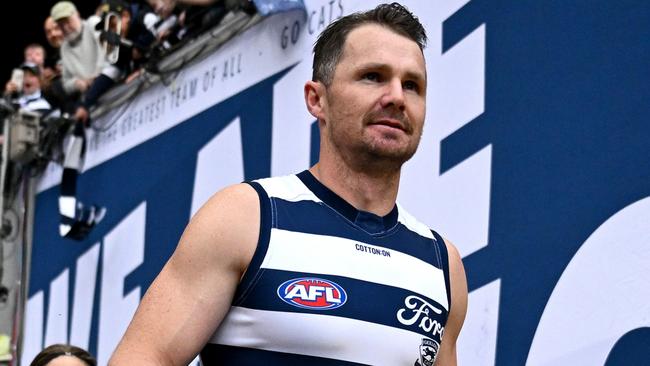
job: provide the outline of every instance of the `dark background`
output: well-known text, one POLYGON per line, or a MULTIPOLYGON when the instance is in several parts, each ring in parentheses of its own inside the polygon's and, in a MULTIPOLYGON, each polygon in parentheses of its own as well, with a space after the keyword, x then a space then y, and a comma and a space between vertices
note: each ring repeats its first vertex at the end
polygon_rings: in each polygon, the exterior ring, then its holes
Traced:
MULTIPOLYGON (((49 53, 51 51, 44 34, 43 24, 51 8, 58 1, 54 0, 34 2, 36 1, 20 1, 12 2, 12 11, 6 12, 0 24, 0 30, 1 38, 3 43, 2 47, 3 51, 0 60, 0 84, 3 90, 4 85, 10 78, 12 69, 22 63, 23 59, 23 51, 25 46, 31 43, 38 43, 44 46, 49 53), (9 18, 14 16, 14 20, 9 18)), ((73 1, 77 7, 82 17, 85 18, 93 13, 100 0, 87 0, 85 1, 73 1)))

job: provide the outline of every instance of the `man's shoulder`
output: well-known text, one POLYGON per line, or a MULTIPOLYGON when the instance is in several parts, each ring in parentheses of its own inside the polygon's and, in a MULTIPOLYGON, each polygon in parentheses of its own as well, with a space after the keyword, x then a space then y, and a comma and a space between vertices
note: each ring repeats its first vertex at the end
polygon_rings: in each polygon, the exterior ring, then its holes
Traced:
POLYGON ((224 188, 217 192, 208 200, 204 206, 204 208, 215 209, 219 210, 220 209, 229 206, 239 206, 239 207, 252 205, 259 199, 255 189, 250 184, 244 183, 239 183, 224 188))
POLYGON ((304 192, 306 188, 296 175, 286 175, 249 180, 228 186, 216 192, 204 205, 204 209, 213 210, 225 206, 244 206, 259 202, 259 199, 271 197, 286 198, 296 195, 296 192, 304 192))
POLYGON ((98 24, 102 21, 101 17, 94 14, 92 15, 91 15, 87 18, 81 21, 84 23, 84 26, 89 26, 88 31, 95 32, 95 28, 97 24, 98 24))
POLYGON ((411 214, 402 206, 398 203, 396 203, 398 208, 398 221, 407 228, 412 231, 422 236, 433 239, 434 237, 430 227, 419 220, 411 214))
POLYGON ((299 177, 298 174, 289 174, 291 175, 277 176, 255 180, 251 182, 254 185, 258 185, 269 198, 278 198, 284 200, 293 202, 306 200, 315 201, 320 201, 314 194, 303 182, 299 177))
POLYGON ((253 243, 259 229, 260 208, 258 195, 250 184, 241 183, 224 188, 213 195, 192 217, 184 235, 188 235, 193 241, 218 242, 220 246, 234 248, 243 243, 253 243))
POLYGON ((252 180, 247 182, 253 183, 257 183, 264 186, 268 185, 277 184, 283 184, 283 182, 290 182, 295 179, 297 179, 297 174, 289 174, 285 175, 280 175, 260 178, 252 180))

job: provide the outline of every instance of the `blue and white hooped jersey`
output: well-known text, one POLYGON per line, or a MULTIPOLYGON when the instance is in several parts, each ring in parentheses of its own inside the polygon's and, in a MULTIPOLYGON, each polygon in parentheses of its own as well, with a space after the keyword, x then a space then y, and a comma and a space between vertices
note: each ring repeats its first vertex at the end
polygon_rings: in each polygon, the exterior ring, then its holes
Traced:
POLYGON ((316 180, 308 170, 296 175, 258 180, 250 183, 259 194, 261 207, 261 231, 257 249, 235 295, 230 311, 200 354, 204 365, 419 365, 433 365, 441 343, 450 305, 448 258, 445 244, 440 236, 416 220, 397 205, 388 215, 382 217, 356 209, 316 180))

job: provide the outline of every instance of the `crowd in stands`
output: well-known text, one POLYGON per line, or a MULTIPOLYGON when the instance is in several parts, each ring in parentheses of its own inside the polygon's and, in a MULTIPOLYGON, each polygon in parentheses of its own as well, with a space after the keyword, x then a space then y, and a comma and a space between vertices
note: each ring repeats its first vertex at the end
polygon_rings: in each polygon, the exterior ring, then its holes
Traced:
MULTIPOLYGON (((30 44, 25 47, 23 62, 15 67, 9 79, 4 85, 2 105, 9 105, 13 111, 24 111, 38 113, 44 118, 49 116, 66 115, 88 126, 89 112, 103 94, 118 83, 130 83, 144 71, 155 72, 157 62, 203 32, 216 27, 229 11, 242 11, 252 15, 257 11, 252 0, 102 0, 94 14, 84 19, 73 2, 65 0, 56 3, 43 23, 44 34, 49 46, 49 54, 42 44, 30 44)), ((31 361, 30 366, 97 365, 94 357, 84 349, 67 344, 53 344, 44 349, 31 361)), ((5 143, 0 127, 0 144, 5 143)))
POLYGON ((5 83, 4 97, 15 109, 37 112, 43 115, 66 114, 87 124, 90 110, 97 102, 99 97, 118 83, 129 83, 140 75, 143 70, 155 70, 155 63, 197 35, 216 26, 229 11, 244 11, 250 14, 255 13, 255 7, 251 0, 102 0, 94 14, 83 19, 72 1, 60 1, 51 8, 50 14, 44 21, 44 33, 52 51, 48 55, 43 45, 31 44, 24 49, 24 62, 13 70, 10 80, 5 83))

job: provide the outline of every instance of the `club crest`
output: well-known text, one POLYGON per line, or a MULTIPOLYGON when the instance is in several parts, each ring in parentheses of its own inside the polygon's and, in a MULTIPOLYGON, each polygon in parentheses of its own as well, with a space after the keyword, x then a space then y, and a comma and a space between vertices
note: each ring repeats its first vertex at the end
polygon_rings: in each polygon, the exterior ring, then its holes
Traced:
POLYGON ((427 338, 423 338, 422 343, 419 348, 419 359, 415 362, 414 366, 433 366, 435 362, 440 346, 438 342, 427 338))

